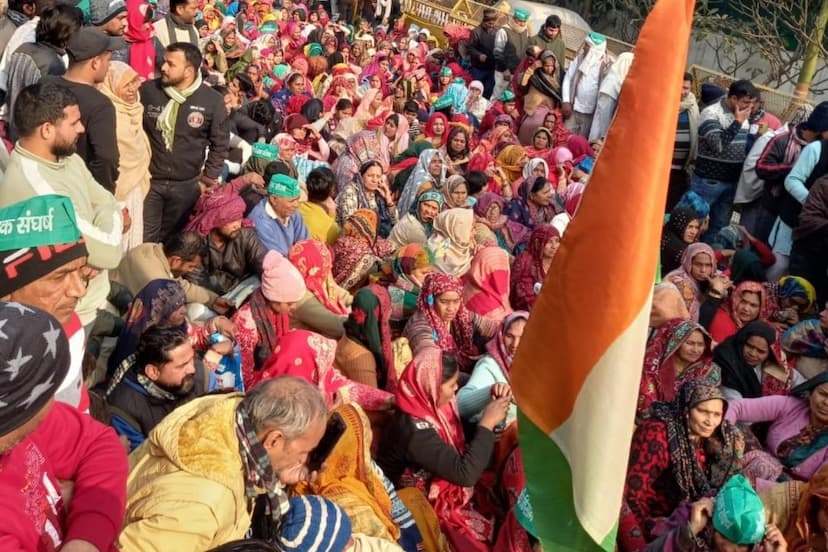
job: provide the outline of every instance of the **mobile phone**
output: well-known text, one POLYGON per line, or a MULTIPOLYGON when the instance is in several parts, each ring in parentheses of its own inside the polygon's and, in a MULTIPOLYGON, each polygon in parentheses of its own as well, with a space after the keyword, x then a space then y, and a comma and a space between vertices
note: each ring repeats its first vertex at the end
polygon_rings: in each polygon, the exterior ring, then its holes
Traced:
POLYGON ((346 430, 346 425, 344 421, 338 413, 333 413, 328 420, 326 429, 322 438, 318 444, 309 455, 306 465, 310 472, 317 471, 321 468, 324 462, 330 454, 339 440, 346 430))

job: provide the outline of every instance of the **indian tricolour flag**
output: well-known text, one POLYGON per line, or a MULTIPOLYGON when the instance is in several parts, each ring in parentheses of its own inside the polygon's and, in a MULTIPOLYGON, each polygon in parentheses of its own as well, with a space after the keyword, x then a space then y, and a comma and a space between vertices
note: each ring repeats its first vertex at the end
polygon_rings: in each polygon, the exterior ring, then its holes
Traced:
POLYGON ((659 0, 647 19, 635 47, 635 58, 622 90, 617 114, 575 219, 568 228, 531 315, 514 363, 512 381, 519 408, 520 443, 535 526, 546 551, 613 550, 616 535, 646 338, 667 186, 677 123, 680 88, 685 70, 694 0, 659 0))

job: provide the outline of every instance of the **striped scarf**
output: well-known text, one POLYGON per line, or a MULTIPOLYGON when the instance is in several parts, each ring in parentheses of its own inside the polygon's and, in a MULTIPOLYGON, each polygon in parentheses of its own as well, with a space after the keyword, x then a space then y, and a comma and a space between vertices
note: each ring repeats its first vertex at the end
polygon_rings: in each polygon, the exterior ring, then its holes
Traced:
POLYGON ((260 493, 261 489, 266 492, 269 504, 267 511, 275 534, 280 525, 281 519, 289 510, 289 499, 277 475, 273 470, 271 462, 265 449, 258 439, 248 415, 242 408, 238 408, 236 414, 236 432, 239 442, 239 449, 243 461, 246 477, 245 486, 246 496, 253 501, 260 493))

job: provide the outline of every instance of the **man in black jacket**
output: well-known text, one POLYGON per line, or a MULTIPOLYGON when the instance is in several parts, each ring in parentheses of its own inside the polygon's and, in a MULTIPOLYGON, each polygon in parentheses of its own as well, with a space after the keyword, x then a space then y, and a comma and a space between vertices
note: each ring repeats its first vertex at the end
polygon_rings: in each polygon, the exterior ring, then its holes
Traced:
POLYGON ((227 113, 222 96, 201 82, 200 69, 202 58, 198 48, 188 43, 174 43, 166 48, 160 78, 145 82, 140 89, 141 100, 144 106, 144 128, 149 138, 152 153, 150 163, 151 185, 144 204, 144 242, 160 243, 183 227, 202 192, 217 184, 229 146, 229 132, 227 126, 227 113))
POLYGON ((107 404, 112 417, 112 424, 118 434, 128 438, 131 450, 141 444, 152 429, 168 414, 180 405, 207 391, 207 384, 203 369, 197 370, 194 360, 194 351, 185 331, 179 328, 152 326, 142 334, 136 348, 136 353, 126 358, 118 368, 115 375, 117 382, 107 396, 107 404))
POLYGON ((65 74, 54 81, 70 89, 78 99, 78 103, 85 131, 77 142, 77 154, 87 163, 87 167, 98 183, 111 193, 115 193, 115 183, 119 174, 119 153, 116 134, 116 118, 115 109, 110 99, 97 89, 97 85, 105 80, 109 67, 113 50, 121 46, 122 42, 109 36, 96 27, 83 27, 70 38, 66 49, 69 59, 69 66, 65 74))
POLYGON ((483 13, 483 19, 480 25, 472 30, 469 42, 469 46, 471 62, 471 74, 474 79, 480 81, 484 87, 483 96, 487 98, 491 97, 495 84, 495 60, 494 51, 496 34, 495 29, 498 17, 498 11, 492 8, 486 8, 483 13))

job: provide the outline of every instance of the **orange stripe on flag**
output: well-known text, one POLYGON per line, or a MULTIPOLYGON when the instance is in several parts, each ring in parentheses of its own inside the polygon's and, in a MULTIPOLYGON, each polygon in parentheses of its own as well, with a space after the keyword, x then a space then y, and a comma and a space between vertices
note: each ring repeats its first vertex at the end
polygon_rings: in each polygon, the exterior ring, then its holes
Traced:
MULTIPOLYGON (((694 0, 660 0, 649 16, 636 45, 634 61, 622 89, 617 113, 577 214, 567 231, 534 307, 515 360, 512 382, 521 409, 542 431, 550 432, 568 419, 587 375, 613 342, 632 322, 648 300, 657 266, 664 205, 676 131, 681 83, 685 68, 694 0)), ((612 416, 612 404, 606 404, 606 416, 612 416)))

